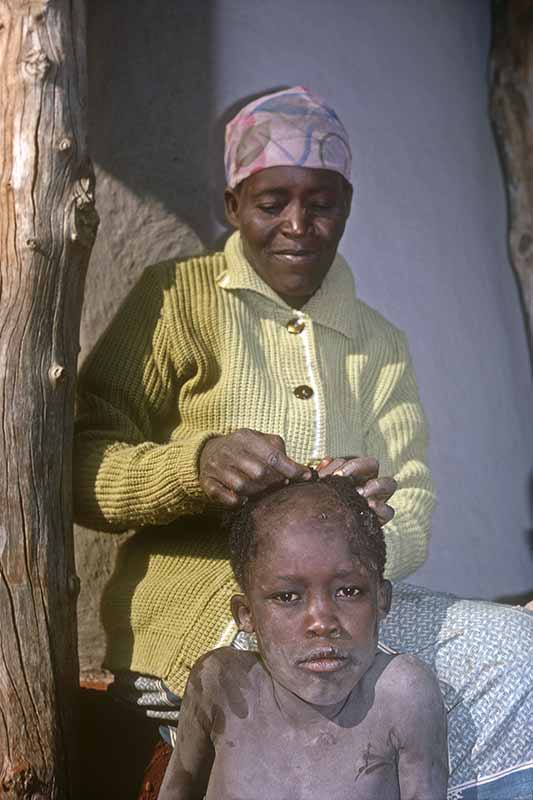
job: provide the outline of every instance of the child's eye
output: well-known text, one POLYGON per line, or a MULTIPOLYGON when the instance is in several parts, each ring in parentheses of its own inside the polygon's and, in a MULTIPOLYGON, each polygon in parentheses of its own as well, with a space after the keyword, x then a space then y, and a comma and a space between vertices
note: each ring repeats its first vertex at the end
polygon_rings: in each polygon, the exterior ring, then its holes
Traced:
POLYGON ((294 602, 300 598, 295 592, 280 592, 273 596, 273 599, 281 603, 290 603, 294 602))
POLYGON ((360 590, 355 586, 347 586, 345 587, 341 587, 337 590, 336 595, 342 598, 351 598, 355 597, 360 594, 360 590))

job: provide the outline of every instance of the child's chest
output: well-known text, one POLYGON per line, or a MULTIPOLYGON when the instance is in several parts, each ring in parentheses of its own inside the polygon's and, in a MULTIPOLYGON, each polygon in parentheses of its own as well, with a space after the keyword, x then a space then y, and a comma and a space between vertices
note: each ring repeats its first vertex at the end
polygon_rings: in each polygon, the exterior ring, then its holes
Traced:
POLYGON ((268 718, 259 712, 245 720, 234 718, 228 721, 223 734, 215 737, 216 756, 212 771, 206 800, 319 800, 325 798, 332 800, 399 800, 396 753, 392 737, 380 726, 373 725, 372 719, 367 719, 352 728, 344 728, 326 720, 304 727, 296 727, 287 723, 273 710, 268 718))

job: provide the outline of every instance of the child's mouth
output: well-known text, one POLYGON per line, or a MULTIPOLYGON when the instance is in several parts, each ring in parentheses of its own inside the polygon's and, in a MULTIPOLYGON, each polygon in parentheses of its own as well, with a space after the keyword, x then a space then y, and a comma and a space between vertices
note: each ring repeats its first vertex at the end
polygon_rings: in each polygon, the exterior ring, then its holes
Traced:
POLYGON ((320 673, 327 672, 334 672, 345 667, 348 662, 347 657, 338 652, 335 648, 327 648, 311 653, 303 659, 298 662, 299 667, 308 671, 320 673))

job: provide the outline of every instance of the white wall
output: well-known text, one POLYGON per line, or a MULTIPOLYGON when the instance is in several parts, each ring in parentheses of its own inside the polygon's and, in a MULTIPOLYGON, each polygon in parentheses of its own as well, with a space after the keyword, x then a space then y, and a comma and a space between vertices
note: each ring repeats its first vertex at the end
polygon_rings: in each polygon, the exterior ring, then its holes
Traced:
POLYGON ((432 433, 431 461, 441 502, 435 518, 430 559, 415 579, 436 588, 489 597, 515 593, 533 588, 533 572, 529 544, 533 456, 533 394, 524 329, 514 279, 506 256, 506 208, 502 179, 487 114, 487 63, 490 35, 490 3, 479 0, 313 0, 254 2, 217 0, 213 16, 214 112, 220 114, 238 98, 279 86, 302 83, 329 99, 351 134, 354 153, 355 206, 341 249, 353 266, 360 295, 407 332, 432 433))
MULTIPOLYGON (((429 562, 414 579, 435 588, 491 598, 533 589, 533 575, 529 544, 533 455, 532 388, 524 330, 515 284, 506 254, 506 208, 502 180, 487 115, 487 62, 490 32, 490 0, 201 0, 163 3, 159 0, 130 0, 127 15, 121 3, 90 4, 90 147, 97 166, 102 227, 90 267, 82 336, 87 348, 134 279, 148 262, 199 247, 195 232, 210 247, 221 234, 222 134, 229 107, 248 95, 301 82, 330 99, 351 134, 354 153, 355 204, 341 250, 353 266, 360 295, 407 332, 432 433, 431 462, 440 493, 429 562)), ((91 539, 79 539, 88 562, 95 558, 91 539)))

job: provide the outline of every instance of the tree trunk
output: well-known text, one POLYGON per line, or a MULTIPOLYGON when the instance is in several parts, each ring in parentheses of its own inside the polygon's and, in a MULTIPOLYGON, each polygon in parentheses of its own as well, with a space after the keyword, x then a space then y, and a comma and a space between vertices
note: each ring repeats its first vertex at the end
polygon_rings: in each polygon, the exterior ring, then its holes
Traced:
POLYGON ((491 114, 506 179, 509 204, 509 245, 511 261, 519 281, 529 326, 530 353, 533 353, 533 0, 493 0, 493 38, 491 56, 491 114))
POLYGON ((76 734, 74 726, 78 680, 75 609, 78 586, 73 557, 71 495, 71 457, 74 393, 80 317, 85 271, 97 227, 92 174, 86 151, 86 113, 85 15, 84 0, 0 0, 0 798, 74 798, 76 734))

